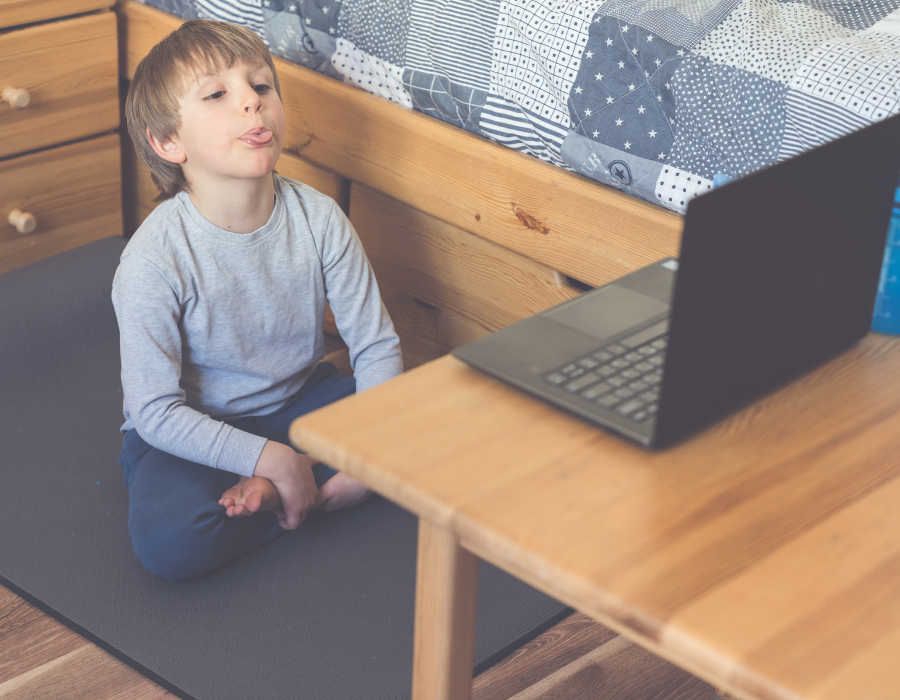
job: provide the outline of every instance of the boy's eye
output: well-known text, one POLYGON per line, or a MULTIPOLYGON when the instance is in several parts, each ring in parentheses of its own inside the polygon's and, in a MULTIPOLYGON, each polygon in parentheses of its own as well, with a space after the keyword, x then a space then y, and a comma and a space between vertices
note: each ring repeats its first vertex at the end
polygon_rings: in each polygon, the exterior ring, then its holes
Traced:
POLYGON ((215 100, 216 100, 222 97, 225 93, 224 91, 218 91, 214 93, 202 99, 210 101, 215 100))
POLYGON ((266 84, 259 84, 254 86, 254 90, 261 94, 263 94, 272 88, 270 86, 266 84))

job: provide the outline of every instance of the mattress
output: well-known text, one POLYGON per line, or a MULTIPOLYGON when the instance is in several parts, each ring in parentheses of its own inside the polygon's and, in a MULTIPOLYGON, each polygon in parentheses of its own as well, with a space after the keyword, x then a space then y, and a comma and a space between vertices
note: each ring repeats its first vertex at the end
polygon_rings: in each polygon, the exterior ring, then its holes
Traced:
POLYGON ((145 0, 149 4, 185 18, 207 18, 242 23, 257 32, 275 54, 517 150, 681 213, 693 196, 895 113, 900 107, 900 0, 606 0, 555 1, 551 0, 145 0))

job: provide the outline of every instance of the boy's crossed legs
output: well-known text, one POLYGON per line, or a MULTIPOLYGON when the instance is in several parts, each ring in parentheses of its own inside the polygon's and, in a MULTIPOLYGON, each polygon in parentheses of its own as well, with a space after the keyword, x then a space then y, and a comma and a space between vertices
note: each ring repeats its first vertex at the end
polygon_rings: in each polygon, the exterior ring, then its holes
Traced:
MULTIPOLYGON (((172 456, 147 444, 133 429, 125 437, 119 460, 123 467, 125 483, 129 490, 129 529, 135 553, 150 571, 171 580, 185 579, 207 572, 269 542, 284 531, 278 523, 281 503, 272 481, 258 477, 242 478, 235 484, 235 475, 172 456)), ((288 445, 287 429, 295 418, 355 392, 355 380, 338 374, 332 364, 324 363, 319 365, 302 390, 274 415, 231 421, 233 427, 288 445)), ((323 464, 315 464, 312 470, 318 492, 315 506, 328 511, 363 501, 370 493, 361 484, 323 464)))

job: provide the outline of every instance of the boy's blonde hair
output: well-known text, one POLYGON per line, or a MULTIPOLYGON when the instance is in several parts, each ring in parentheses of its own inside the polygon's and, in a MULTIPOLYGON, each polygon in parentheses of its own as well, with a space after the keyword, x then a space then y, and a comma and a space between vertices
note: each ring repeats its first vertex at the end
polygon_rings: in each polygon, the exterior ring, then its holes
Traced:
POLYGON ((128 90, 125 109, 128 131, 141 160, 150 168, 153 181, 161 193, 155 200, 160 201, 173 197, 180 191, 190 191, 181 166, 164 160, 154 152, 147 139, 147 129, 158 141, 165 141, 176 135, 181 125, 179 110, 179 98, 183 95, 187 81, 194 73, 202 71, 211 73, 238 63, 250 64, 265 63, 272 71, 276 93, 281 97, 279 81, 270 52, 260 38, 249 29, 228 23, 208 20, 190 20, 156 44, 138 65, 128 90))

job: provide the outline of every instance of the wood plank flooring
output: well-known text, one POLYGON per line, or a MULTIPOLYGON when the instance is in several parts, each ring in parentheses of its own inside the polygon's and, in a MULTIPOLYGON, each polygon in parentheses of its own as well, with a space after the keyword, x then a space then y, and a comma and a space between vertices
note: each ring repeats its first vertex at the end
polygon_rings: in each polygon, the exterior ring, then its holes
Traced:
POLYGON ((173 696, 120 661, 0 585, 0 700, 156 700, 173 696))
MULTIPOLYGON (((577 612, 476 678, 473 685, 473 700, 586 700, 598 698, 605 700, 716 700, 713 687, 656 657, 577 612)), ((117 659, 42 612, 0 585, 0 700, 158 700, 175 697, 117 659)))

